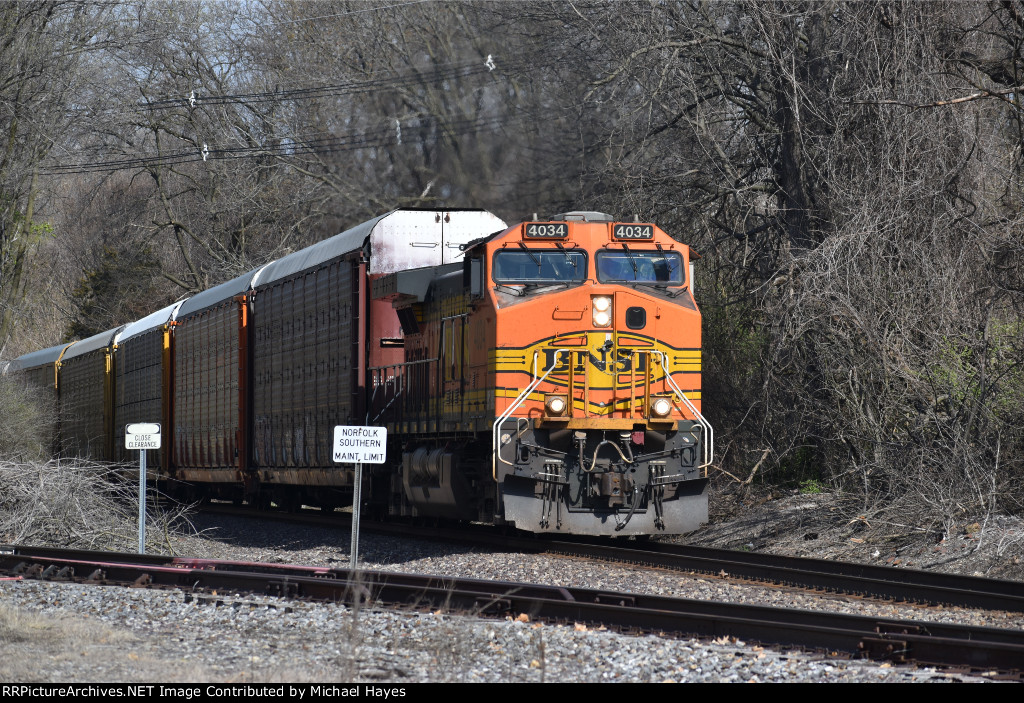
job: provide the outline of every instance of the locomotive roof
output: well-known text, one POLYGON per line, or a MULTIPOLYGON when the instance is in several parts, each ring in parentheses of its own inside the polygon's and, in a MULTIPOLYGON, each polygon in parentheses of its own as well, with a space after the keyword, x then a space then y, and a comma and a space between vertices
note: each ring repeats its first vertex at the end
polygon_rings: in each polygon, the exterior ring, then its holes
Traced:
POLYGON ((84 340, 74 343, 64 356, 62 360, 68 360, 85 354, 92 351, 110 346, 116 340, 117 334, 125 328, 122 326, 96 334, 84 340))
POLYGON ((255 284, 256 277, 268 266, 264 266, 242 274, 235 278, 193 296, 183 302, 177 312, 176 319, 181 319, 191 314, 216 305, 224 301, 251 290, 255 284))
POLYGON ((8 371, 22 370, 34 368, 49 364, 55 363, 60 357, 64 350, 72 345, 65 343, 48 348, 23 355, 11 361, 8 367, 8 371))
POLYGON ((169 322, 174 320, 178 309, 182 306, 184 301, 178 301, 143 318, 126 326, 117 341, 122 343, 133 337, 137 336, 153 329, 161 327, 169 322))

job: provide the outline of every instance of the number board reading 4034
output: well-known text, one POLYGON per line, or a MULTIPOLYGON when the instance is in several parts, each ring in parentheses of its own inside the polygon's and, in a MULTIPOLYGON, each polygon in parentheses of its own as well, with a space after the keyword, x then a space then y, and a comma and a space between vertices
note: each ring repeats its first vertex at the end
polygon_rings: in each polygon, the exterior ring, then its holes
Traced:
POLYGON ((649 224, 615 224, 613 230, 613 238, 617 240, 649 240, 654 238, 653 225, 649 224))
POLYGON ((543 223, 532 222, 528 223, 524 223, 524 228, 525 238, 536 239, 563 239, 568 237, 568 227, 566 223, 543 223))

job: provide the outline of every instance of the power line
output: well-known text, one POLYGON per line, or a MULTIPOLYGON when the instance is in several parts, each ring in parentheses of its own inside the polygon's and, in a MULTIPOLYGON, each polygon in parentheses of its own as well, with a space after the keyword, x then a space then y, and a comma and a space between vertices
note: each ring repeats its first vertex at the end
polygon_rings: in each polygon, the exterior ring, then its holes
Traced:
MULTIPOLYGON (((206 106, 229 105, 244 106, 274 101, 311 99, 363 94, 379 90, 394 89, 422 84, 438 84, 448 80, 462 79, 493 72, 494 64, 490 54, 487 62, 479 60, 468 62, 436 65, 430 70, 341 83, 272 91, 230 94, 184 96, 136 103, 131 106, 114 106, 97 109, 86 107, 73 108, 73 112, 86 116, 116 113, 142 115, 153 111, 187 106, 191 109, 206 106)), ((513 71, 529 63, 522 59, 515 62, 501 65, 502 73, 513 71)))
MULTIPOLYGON (((401 121, 395 120, 396 128, 393 132, 389 126, 376 131, 342 137, 283 137, 278 144, 210 149, 197 138, 193 148, 155 154, 54 166, 41 170, 41 174, 52 175, 110 172, 119 170, 240 157, 293 155, 401 145, 401 121)), ((191 96, 194 107, 236 104, 258 104, 263 102, 308 99, 367 93, 372 91, 426 83, 437 83, 492 72, 495 66, 490 54, 487 61, 441 65, 424 72, 395 75, 367 80, 286 90, 209 96, 191 96)), ((457 134, 476 132, 489 125, 496 126, 502 118, 461 118, 447 123, 432 122, 433 127, 452 131, 457 134)), ((181 107, 182 99, 167 99, 136 105, 146 110, 181 107)), ((422 128, 422 124, 411 124, 406 120, 406 129, 422 128)), ((505 124, 520 121, 506 119, 505 124)))
MULTIPOLYGON (((175 165, 199 161, 265 157, 285 157, 316 153, 330 153, 372 148, 393 147, 415 147, 418 142, 406 138, 400 142, 396 131, 388 127, 369 132, 339 136, 304 138, 286 138, 279 144, 270 145, 211 148, 204 144, 203 148, 179 149, 159 154, 132 156, 99 162, 59 165, 40 170, 40 175, 69 175, 175 165)), ((407 121, 406 132, 426 127, 442 134, 465 135, 512 125, 524 121, 523 116, 509 118, 501 117, 466 117, 443 123, 431 118, 421 118, 420 125, 407 121)))
POLYGON ((387 88, 395 88, 422 83, 438 83, 456 78, 464 78, 493 71, 483 60, 469 63, 454 64, 447 67, 435 68, 425 72, 394 75, 389 77, 310 87, 272 91, 204 96, 194 94, 190 97, 173 98, 137 103, 136 107, 144 109, 158 109, 170 107, 179 107, 186 103, 193 103, 193 107, 234 103, 257 103, 278 100, 291 100, 359 94, 387 88))

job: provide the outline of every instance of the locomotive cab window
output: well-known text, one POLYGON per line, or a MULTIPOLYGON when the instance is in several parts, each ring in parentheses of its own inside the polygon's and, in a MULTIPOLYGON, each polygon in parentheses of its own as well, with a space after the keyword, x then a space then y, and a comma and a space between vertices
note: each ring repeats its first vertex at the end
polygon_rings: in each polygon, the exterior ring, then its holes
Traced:
POLYGON ((621 249, 607 249, 599 251, 596 256, 597 272, 598 281, 602 283, 619 282, 636 282, 679 286, 684 283, 683 260, 680 252, 657 250, 639 250, 625 247, 621 249))
POLYGON ((495 253, 492 268, 492 277, 495 283, 514 284, 575 283, 581 282, 587 278, 587 257, 585 252, 562 248, 557 250, 523 249, 505 249, 495 253))

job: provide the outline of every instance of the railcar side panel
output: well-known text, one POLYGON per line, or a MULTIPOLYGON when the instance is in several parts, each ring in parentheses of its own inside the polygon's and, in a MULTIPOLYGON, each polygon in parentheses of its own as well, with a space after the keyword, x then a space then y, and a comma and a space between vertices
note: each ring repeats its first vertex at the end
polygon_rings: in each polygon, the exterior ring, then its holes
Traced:
POLYGON ((340 259, 290 278, 257 289, 253 304, 254 333, 253 374, 253 463, 261 482, 296 485, 351 486, 351 471, 333 463, 330 453, 335 425, 351 424, 353 413, 353 344, 358 301, 353 294, 354 282, 353 263, 340 259))
POLYGON ((247 296, 240 295, 221 304, 179 319, 174 331, 174 466, 179 479, 204 483, 244 483, 245 453, 242 419, 248 408, 247 389, 241 379, 247 347, 247 296))
POLYGON ((51 400, 56 410, 57 390, 57 369, 55 363, 24 370, 25 377, 31 383, 39 387, 47 390, 52 396, 51 400))
MULTIPOLYGON (((125 449, 123 438, 124 430, 127 424, 143 422, 160 423, 164 432, 170 429, 169 405, 170 393, 170 330, 165 327, 158 327, 119 342, 114 354, 114 455, 116 460, 123 463, 138 461, 138 452, 125 449)), ((159 450, 151 450, 147 456, 147 473, 166 469, 170 442, 163 441, 159 450)))
POLYGON ((108 348, 101 348, 64 361, 60 366, 61 388, 61 447, 64 454, 101 461, 112 461, 111 431, 112 423, 108 401, 112 388, 111 377, 111 358, 108 348))

